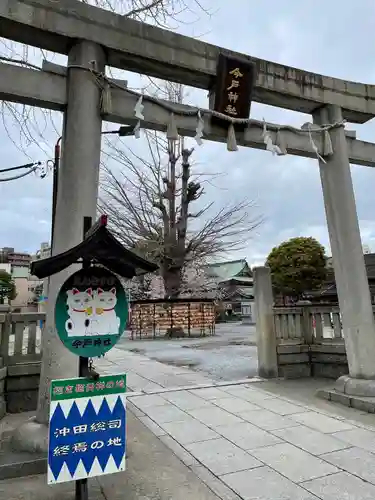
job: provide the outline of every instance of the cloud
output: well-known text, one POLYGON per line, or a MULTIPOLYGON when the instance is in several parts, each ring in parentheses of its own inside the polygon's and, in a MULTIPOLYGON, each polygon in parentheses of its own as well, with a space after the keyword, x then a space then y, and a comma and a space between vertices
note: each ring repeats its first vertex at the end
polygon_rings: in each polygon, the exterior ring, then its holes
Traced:
MULTIPOLYGON (((214 8, 216 13, 210 19, 204 16, 193 26, 188 23, 179 28, 183 34, 206 33, 203 40, 258 57, 315 72, 356 81, 375 83, 375 45, 372 38, 375 28, 375 3, 371 0, 357 2, 354 10, 351 3, 340 0, 305 2, 298 0, 280 0, 276 2, 259 2, 254 0, 218 1, 212 5, 206 0, 205 5, 214 8)), ((248 247, 237 255, 247 257, 250 263, 262 263, 272 248, 288 238, 301 235, 314 236, 325 245, 329 253, 329 242, 317 161, 288 156, 274 158, 270 153, 242 148, 236 153, 228 153, 223 144, 206 143, 193 154, 201 172, 223 172, 207 190, 207 198, 222 203, 246 197, 255 201, 258 213, 264 216, 265 222, 252 236, 248 247)), ((13 246, 21 250, 35 251, 41 242, 48 239, 51 210, 51 178, 41 180, 33 175, 22 180, 0 184, 0 246, 13 246)), ((375 174, 370 168, 355 166, 352 171, 362 238, 375 252, 375 201, 374 192, 375 174)), ((309 120, 309 116, 260 104, 252 103, 252 118, 299 126, 309 120)), ((10 142, 0 124, 1 167, 13 166, 30 161, 10 142)), ((371 141, 375 139, 375 125, 371 122, 365 125, 348 126, 357 131, 357 137, 371 141)), ((207 106, 207 92, 188 89, 187 98, 189 103, 207 106)), ((28 155, 35 159, 51 157, 52 147, 44 153, 30 145, 27 149, 28 155)), ((46 143, 53 145, 57 135, 50 127, 44 134, 46 143)), ((139 86, 139 79, 136 75, 126 74, 130 84, 139 86)), ((142 152, 142 143, 135 144, 133 137, 126 143, 142 152)), ((15 126, 11 133, 16 142, 19 132, 15 126)))

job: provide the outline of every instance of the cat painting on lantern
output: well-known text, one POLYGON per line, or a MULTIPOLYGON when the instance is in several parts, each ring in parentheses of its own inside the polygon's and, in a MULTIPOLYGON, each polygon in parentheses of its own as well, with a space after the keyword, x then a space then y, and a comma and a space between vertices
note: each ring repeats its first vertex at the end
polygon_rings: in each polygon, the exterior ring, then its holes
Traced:
POLYGON ((116 288, 113 288, 108 291, 99 288, 95 291, 94 302, 94 307, 95 309, 92 327, 92 334, 95 335, 118 334, 120 323, 120 319, 117 315, 115 309, 117 302, 116 288))
POLYGON ((94 298, 92 289, 90 288, 80 292, 76 287, 72 289, 67 291, 67 297, 66 301, 69 318, 65 324, 66 331, 69 337, 82 336, 91 335, 91 323, 93 312, 94 298))
POLYGON ((115 309, 117 302, 116 287, 106 291, 101 288, 94 290, 91 287, 83 291, 74 288, 67 291, 67 297, 66 302, 69 318, 65 324, 66 331, 69 337, 107 335, 115 335, 119 333, 120 319, 116 313, 115 309))

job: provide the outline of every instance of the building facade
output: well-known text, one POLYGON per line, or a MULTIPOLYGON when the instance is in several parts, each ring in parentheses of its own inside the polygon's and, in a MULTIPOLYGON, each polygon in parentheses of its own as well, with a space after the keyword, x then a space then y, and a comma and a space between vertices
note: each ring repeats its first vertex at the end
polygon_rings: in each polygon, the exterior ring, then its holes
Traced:
POLYGON ((4 270, 11 275, 16 287, 17 297, 11 302, 11 306, 17 309, 21 309, 28 306, 29 300, 28 280, 29 276, 29 269, 32 258, 29 253, 16 251, 13 247, 4 247, 0 249, 0 268, 4 270))
MULTIPOLYGON (((318 303, 338 304, 338 297, 337 292, 334 272, 332 260, 330 259, 327 266, 327 276, 324 284, 319 290, 307 293, 306 295, 309 300, 314 303, 318 303)), ((375 306, 375 253, 364 253, 364 257, 370 292, 372 302, 375 306)))
POLYGON ((37 299, 39 292, 44 290, 45 285, 45 281, 34 276, 30 275, 30 265, 32 261, 41 258, 47 258, 50 254, 50 247, 48 243, 42 243, 40 248, 34 255, 24 252, 17 251, 12 247, 6 247, 0 248, 0 270, 4 270, 11 275, 16 287, 17 296, 11 303, 12 308, 23 311, 33 309, 37 307, 38 303, 37 299))
POLYGON ((16 251, 13 247, 4 247, 0 249, 0 263, 5 264, 9 264, 13 267, 29 267, 32 259, 30 254, 24 252, 20 252, 16 251))
MULTIPOLYGON (((42 279, 42 280, 33 275, 29 275, 29 289, 30 299, 32 302, 32 304, 37 306, 39 311, 44 311, 45 303, 47 299, 48 285, 48 278, 42 279)), ((32 260, 36 260, 48 258, 51 254, 51 250, 49 242, 42 242, 39 250, 32 256, 32 260)))
POLYGON ((223 289, 224 303, 227 314, 232 315, 244 315, 244 309, 251 311, 254 300, 253 277, 251 269, 247 263, 246 259, 240 259, 238 260, 228 261, 210 264, 207 267, 207 274, 217 279, 219 286, 223 289))

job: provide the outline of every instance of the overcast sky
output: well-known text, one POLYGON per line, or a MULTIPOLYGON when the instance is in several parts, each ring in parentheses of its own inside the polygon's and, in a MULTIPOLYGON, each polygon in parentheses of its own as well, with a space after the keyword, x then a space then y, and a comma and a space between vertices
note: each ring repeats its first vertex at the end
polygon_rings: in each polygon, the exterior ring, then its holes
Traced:
MULTIPOLYGON (((206 41, 257 57, 331 76, 373 84, 375 80, 375 45, 372 40, 375 29, 375 2, 371 0, 358 0, 355 4, 338 0, 316 0, 310 3, 297 0, 280 0, 272 2, 262 2, 250 0, 205 0, 204 5, 212 8, 212 17, 203 16, 194 24, 185 24, 178 30, 187 35, 201 36, 206 41)), ((272 247, 291 237, 302 235, 316 237, 330 251, 317 161, 288 156, 274 158, 270 153, 242 148, 236 153, 227 153, 225 145, 207 142, 194 153, 201 169, 224 173, 209 190, 206 196, 223 202, 246 197, 253 199, 257 206, 256 215, 262 215, 266 221, 253 235, 253 239, 247 248, 233 257, 246 257, 250 264, 262 263, 272 247)), ((42 241, 49 241, 51 210, 51 177, 41 179, 33 175, 20 180, 0 184, 0 246, 12 246, 19 250, 34 252, 42 241)), ((19 142, 19 128, 9 116, 5 116, 5 123, 11 136, 10 140, 4 125, 0 123, 1 169, 36 160, 45 160, 51 153, 56 134, 51 126, 42 124, 45 154, 33 145, 23 144, 23 152, 16 147, 19 142)), ((352 171, 363 243, 369 245, 375 252, 375 199, 374 195, 375 173, 370 168, 353 166, 352 171)), ((310 118, 304 115, 253 103, 251 117, 273 122, 300 126, 310 118)), ((375 141, 375 125, 371 122, 364 125, 347 126, 357 130, 357 137, 369 141, 375 141)), ((189 91, 186 103, 208 106, 204 93, 189 91)), ((130 84, 137 85, 139 80, 136 75, 127 75, 130 84)))

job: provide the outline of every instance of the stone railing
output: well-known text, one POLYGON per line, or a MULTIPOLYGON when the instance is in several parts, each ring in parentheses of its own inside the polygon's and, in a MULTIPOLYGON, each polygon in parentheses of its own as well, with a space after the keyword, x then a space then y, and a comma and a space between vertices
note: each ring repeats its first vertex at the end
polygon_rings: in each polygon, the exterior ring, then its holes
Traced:
POLYGON ((270 270, 266 267, 259 267, 254 269, 256 314, 257 344, 259 375, 266 378, 281 377, 291 378, 308 377, 316 377, 335 378, 348 373, 348 366, 340 312, 338 306, 320 305, 302 305, 298 307, 272 307, 274 303, 270 270))
POLYGON ((41 333, 45 318, 45 313, 20 313, 0 312, 0 417, 4 414, 5 410, 11 413, 34 410, 36 406, 39 383, 41 354, 41 333))
POLYGON ((305 305, 301 307, 278 307, 273 309, 274 333, 276 340, 278 375, 289 378, 305 377, 309 376, 331 378, 337 378, 341 375, 348 373, 348 368, 340 312, 338 306, 320 305, 305 305))
POLYGON ((305 343, 306 341, 317 344, 331 340, 335 342, 343 341, 343 334, 339 307, 326 305, 314 306, 307 305, 299 307, 278 307, 274 308, 274 324, 276 337, 278 344, 287 343, 305 343))
POLYGON ((5 365, 9 366, 21 363, 40 361, 41 354, 40 350, 41 344, 41 332, 45 317, 45 313, 0 313, 0 330, 1 334, 0 349, 0 354, 5 365))

